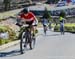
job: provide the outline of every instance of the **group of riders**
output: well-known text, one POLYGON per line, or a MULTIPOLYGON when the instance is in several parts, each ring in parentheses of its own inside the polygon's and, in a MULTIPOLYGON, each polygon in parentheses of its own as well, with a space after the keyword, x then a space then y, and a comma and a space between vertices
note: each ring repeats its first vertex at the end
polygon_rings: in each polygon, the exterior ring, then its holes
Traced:
MULTIPOLYGON (((38 21, 37 17, 34 15, 35 14, 29 11, 27 8, 25 8, 18 14, 18 16, 17 16, 17 22, 16 25, 18 25, 19 27, 22 27, 23 25, 28 25, 28 27, 24 27, 27 28, 27 32, 26 33, 27 36, 29 36, 27 37, 28 39, 25 40, 25 44, 24 45, 25 48, 27 44, 27 41, 30 42, 29 44, 30 45, 30 49, 32 49, 32 43, 31 43, 32 42, 32 38, 31 37, 33 37, 35 39, 35 36, 38 31, 37 29, 38 21), (27 34, 27 32, 31 34, 27 34), (28 38, 28 37, 30 37, 28 38), (29 39, 29 38, 31 38, 29 39), (32 35, 31 35, 32 34, 32 35)), ((47 17, 49 15, 45 14, 43 16, 41 20, 41 23, 42 23, 44 30, 44 32, 46 34, 47 27, 49 26, 49 28, 51 29, 51 23, 52 23, 52 20, 53 20, 52 17, 50 16, 50 18, 47 17)), ((61 32, 61 34, 64 34, 64 20, 65 20, 65 17, 64 17, 65 16, 63 12, 60 13, 60 15, 59 15, 59 22, 60 22, 60 32, 61 32)), ((21 52, 24 53, 22 52, 22 42, 23 42, 23 39, 22 38, 20 43, 20 47, 21 47, 21 52)), ((34 43, 35 43, 35 40, 34 40, 34 43)), ((57 23, 56 23, 57 26, 57 23)), ((24 31, 25 31, 25 28, 24 31)), ((23 34, 23 32, 22 33, 23 34)), ((22 36, 22 35, 20 34, 22 36)), ((46 12, 45 12, 46 13, 46 12)), ((25 36, 25 35, 24 35, 25 36)))
MULTIPOLYGON (((60 24, 60 28, 59 26, 61 34, 64 34, 64 24, 66 20, 65 17, 66 16, 64 11, 62 10, 59 15, 58 20, 58 21, 54 19, 53 20, 49 13, 46 17, 46 15, 43 15, 42 20, 43 27, 45 30, 45 27, 47 31, 47 26, 50 30, 54 31, 57 25, 60 24), (55 23, 55 25, 53 29, 51 25, 52 23, 55 23), (48 16, 49 14, 49 18, 48 16)), ((46 34, 46 33, 45 32, 45 34, 46 34)))
MULTIPOLYGON (((33 13, 28 10, 26 9, 28 8, 25 8, 18 14, 17 19, 17 25, 22 26, 24 24, 26 24, 32 27, 32 30, 35 35, 35 29, 37 31, 38 20, 36 16, 33 14, 35 13, 33 13)), ((43 28, 48 26, 48 24, 50 28, 52 27, 50 27, 52 22, 51 21, 49 18, 45 17, 45 16, 44 14, 41 20, 43 20, 41 22, 43 26, 43 28)), ((62 13, 61 11, 59 17, 60 27, 60 31, 64 32, 64 22, 65 18, 62 14, 62 13)), ((62 34, 64 34, 63 32, 62 34)))

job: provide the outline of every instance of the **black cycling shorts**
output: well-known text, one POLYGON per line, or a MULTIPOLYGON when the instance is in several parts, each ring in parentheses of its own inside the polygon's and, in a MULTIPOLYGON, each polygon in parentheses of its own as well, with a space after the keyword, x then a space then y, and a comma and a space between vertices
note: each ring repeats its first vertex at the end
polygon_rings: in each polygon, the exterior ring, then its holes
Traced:
POLYGON ((35 21, 33 20, 31 21, 26 21, 26 24, 31 25, 33 25, 31 24, 35 21))

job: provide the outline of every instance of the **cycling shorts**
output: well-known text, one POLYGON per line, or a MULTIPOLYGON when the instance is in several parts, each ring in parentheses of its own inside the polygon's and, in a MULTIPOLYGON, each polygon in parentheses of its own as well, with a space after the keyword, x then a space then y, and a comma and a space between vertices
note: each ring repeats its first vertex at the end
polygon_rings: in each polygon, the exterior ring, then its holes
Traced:
POLYGON ((31 24, 35 21, 33 20, 29 21, 26 21, 26 24, 31 25, 33 25, 31 24))

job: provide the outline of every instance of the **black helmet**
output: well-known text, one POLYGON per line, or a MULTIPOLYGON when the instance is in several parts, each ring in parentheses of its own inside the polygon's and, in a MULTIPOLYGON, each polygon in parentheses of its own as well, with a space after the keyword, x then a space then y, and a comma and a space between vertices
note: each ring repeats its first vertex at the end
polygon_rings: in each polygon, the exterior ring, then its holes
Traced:
POLYGON ((25 8, 21 11, 24 13, 28 13, 28 9, 26 8, 25 8))
POLYGON ((60 14, 59 15, 59 16, 64 17, 66 16, 66 14, 64 10, 61 10, 60 14))

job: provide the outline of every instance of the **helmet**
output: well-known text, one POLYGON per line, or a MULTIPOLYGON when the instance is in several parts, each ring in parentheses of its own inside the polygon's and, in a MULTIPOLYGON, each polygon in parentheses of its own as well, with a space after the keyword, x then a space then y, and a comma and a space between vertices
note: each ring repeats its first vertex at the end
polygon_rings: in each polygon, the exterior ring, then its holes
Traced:
POLYGON ((26 8, 25 8, 21 11, 24 13, 28 13, 28 9, 26 8))

